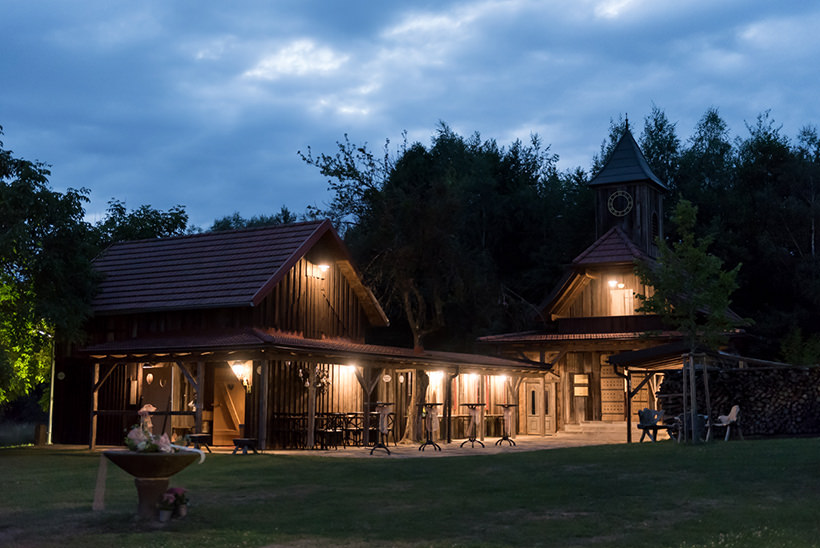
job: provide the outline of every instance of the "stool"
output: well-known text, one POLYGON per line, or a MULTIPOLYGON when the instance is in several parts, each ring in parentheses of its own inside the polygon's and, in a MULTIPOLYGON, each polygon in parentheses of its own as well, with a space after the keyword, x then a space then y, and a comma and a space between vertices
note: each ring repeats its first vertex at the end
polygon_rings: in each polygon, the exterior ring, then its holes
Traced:
POLYGON ((198 433, 196 434, 188 434, 186 437, 186 447, 193 444, 195 449, 200 449, 200 445, 204 445, 207 451, 211 454, 211 451, 209 447, 209 443, 211 443, 211 435, 203 433, 198 433))
POLYGON ((234 438, 233 441, 235 447, 232 454, 236 454, 239 449, 242 449, 242 454, 247 455, 248 450, 250 447, 254 454, 258 454, 256 448, 257 442, 257 438, 234 438))

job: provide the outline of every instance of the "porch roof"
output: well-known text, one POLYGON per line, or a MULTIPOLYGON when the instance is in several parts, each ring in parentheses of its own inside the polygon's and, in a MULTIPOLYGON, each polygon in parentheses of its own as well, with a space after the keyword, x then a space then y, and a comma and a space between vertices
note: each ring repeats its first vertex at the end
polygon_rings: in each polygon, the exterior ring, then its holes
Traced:
POLYGON ((431 350, 416 351, 406 348, 368 344, 338 338, 330 339, 310 339, 297 334, 251 328, 241 329, 225 329, 212 333, 174 334, 109 342, 88 346, 81 351, 96 360, 112 362, 135 361, 143 362, 172 361, 208 361, 226 359, 274 359, 299 360, 346 365, 350 364, 368 367, 384 367, 438 369, 456 369, 464 371, 542 373, 548 370, 548 364, 483 355, 431 350))
POLYGON ((654 339, 661 338, 672 338, 679 337, 680 333, 672 331, 653 332, 650 337, 646 331, 623 332, 581 333, 546 333, 539 331, 522 332, 485 336, 478 339, 479 343, 502 343, 506 344, 525 343, 535 343, 561 341, 608 340, 630 340, 650 338, 654 339))

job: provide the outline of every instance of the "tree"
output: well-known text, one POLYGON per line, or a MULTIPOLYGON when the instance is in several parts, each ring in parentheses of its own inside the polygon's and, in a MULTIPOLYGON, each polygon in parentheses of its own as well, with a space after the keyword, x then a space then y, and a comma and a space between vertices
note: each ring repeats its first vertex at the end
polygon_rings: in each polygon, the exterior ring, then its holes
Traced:
POLYGON ((219 231, 266 226, 288 224, 297 222, 300 217, 290 212, 287 207, 283 205, 278 213, 271 215, 260 215, 245 219, 237 212, 230 216, 226 216, 215 220, 209 231, 219 231))
POLYGON ((90 304, 97 282, 89 263, 95 252, 90 235, 91 229, 84 219, 88 191, 70 189, 64 194, 51 190, 48 184, 49 168, 46 164, 16 158, 0 144, 0 287, 0 404, 30 393, 34 387, 45 380, 50 369, 53 340, 57 336, 69 341, 78 341, 82 333, 82 325, 90 312, 90 304))
POLYGON ((97 245, 101 250, 112 243, 131 240, 148 239, 181 235, 189 231, 188 226, 188 216, 183 205, 172 206, 167 212, 155 209, 148 205, 143 205, 129 212, 124 202, 112 198, 108 203, 107 216, 94 226, 97 239, 97 245))
POLYGON ((642 151, 650 167, 655 174, 672 189, 675 188, 680 158, 680 143, 675 130, 676 124, 670 122, 666 116, 663 110, 653 104, 651 112, 644 120, 644 129, 640 141, 642 151))
POLYGON ((678 229, 679 239, 670 246, 663 240, 657 239, 659 254, 657 262, 636 264, 636 271, 644 285, 650 286, 655 290, 651 296, 637 295, 641 303, 637 310, 644 313, 659 314, 666 324, 682 333, 686 343, 692 352, 701 347, 716 349, 725 339, 727 334, 736 324, 730 309, 731 295, 737 288, 737 274, 740 269, 739 263, 733 270, 724 271, 722 260, 708 252, 712 239, 708 237, 696 238, 695 233, 697 218, 697 208, 687 200, 681 199, 676 206, 672 219, 678 229))

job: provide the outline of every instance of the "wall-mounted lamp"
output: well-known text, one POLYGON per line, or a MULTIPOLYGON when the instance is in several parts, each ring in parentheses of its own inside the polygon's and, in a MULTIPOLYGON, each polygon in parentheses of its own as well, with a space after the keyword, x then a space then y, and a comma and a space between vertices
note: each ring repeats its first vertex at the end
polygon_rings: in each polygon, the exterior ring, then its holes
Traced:
POLYGON ((317 279, 324 279, 326 274, 330 269, 330 264, 326 263, 320 263, 316 264, 309 264, 305 274, 308 276, 317 279))
POLYGON ((229 364, 233 372, 237 378, 244 386, 247 392, 251 392, 252 378, 252 361, 230 361, 229 364))

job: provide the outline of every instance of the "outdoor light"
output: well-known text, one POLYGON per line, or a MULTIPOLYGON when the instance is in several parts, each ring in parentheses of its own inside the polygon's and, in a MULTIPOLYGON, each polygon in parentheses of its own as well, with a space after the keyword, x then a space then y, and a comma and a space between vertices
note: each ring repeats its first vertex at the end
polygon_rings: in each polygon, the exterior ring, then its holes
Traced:
POLYGON ((618 283, 617 286, 619 289, 623 289, 625 286, 625 284, 621 282, 622 283, 618 283))
POLYGON ((330 265, 325 263, 321 263, 323 264, 318 264, 318 266, 319 270, 323 273, 325 273, 330 269, 330 265))
POLYGON ((247 392, 250 392, 252 381, 252 361, 232 361, 228 362, 233 372, 237 378, 244 386, 247 392))
POLYGON ((430 384, 435 384, 433 383, 439 384, 443 376, 443 372, 441 371, 433 371, 429 373, 430 384))
POLYGON ((609 287, 614 289, 616 286, 618 282, 616 280, 612 279, 608 281, 608 283, 609 287))

